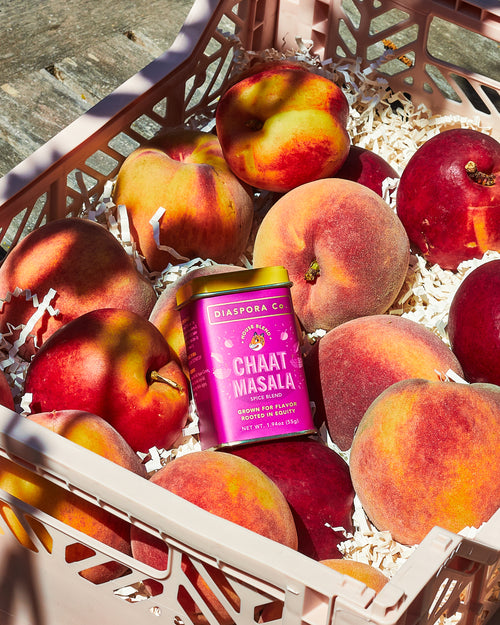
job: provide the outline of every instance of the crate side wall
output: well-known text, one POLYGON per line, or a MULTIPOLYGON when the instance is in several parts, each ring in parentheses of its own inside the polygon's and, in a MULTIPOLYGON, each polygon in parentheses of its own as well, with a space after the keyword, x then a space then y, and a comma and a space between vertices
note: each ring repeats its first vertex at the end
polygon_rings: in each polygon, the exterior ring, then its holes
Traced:
POLYGON ((374 66, 374 75, 385 78, 393 91, 409 94, 416 105, 423 104, 434 113, 477 119, 498 138, 500 134, 500 73, 498 63, 498 42, 500 38, 500 19, 495 8, 483 3, 487 8, 470 11, 460 3, 456 5, 434 2, 421 3, 414 0, 389 0, 379 3, 354 0, 315 0, 298 4, 293 0, 282 0, 276 34, 276 47, 294 49, 296 35, 310 41, 314 52, 323 60, 328 59, 341 63, 347 59, 360 58, 362 68, 374 66), (442 56, 443 47, 437 44, 449 34, 448 49, 457 49, 453 63, 442 56), (481 74, 481 67, 486 67, 489 73, 481 74), (383 54, 386 58, 386 63, 379 63, 383 54), (468 41, 468 46, 464 50, 463 41, 468 41), (474 57, 482 54, 482 62, 474 57))
MULTIPOLYGON (((0 593, 0 608, 9 618, 9 625, 39 625, 41 621, 55 625, 83 625, 82 614, 103 624, 142 625, 155 615, 172 622, 190 623, 193 616, 193 598, 201 612, 216 625, 231 621, 238 625, 258 622, 258 615, 263 611, 274 616, 284 610, 289 624, 340 625, 346 622, 370 623, 377 625, 408 622, 408 615, 423 625, 431 625, 448 609, 480 616, 482 601, 491 611, 495 606, 490 596, 498 584, 499 542, 483 545, 438 528, 433 529, 389 584, 377 595, 363 584, 325 568, 312 560, 199 509, 137 476, 55 434, 4 409, 0 413, 0 424, 4 433, 0 446, 0 456, 14 460, 68 490, 73 495, 100 506, 110 513, 161 539, 169 550, 165 570, 155 570, 67 526, 39 508, 31 506, 1 490, 0 498, 21 521, 32 546, 21 545, 15 537, 3 504, 0 519, 0 570, 3 587, 13 592, 0 593), (109 560, 125 565, 129 570, 122 577, 96 586, 79 574, 109 560), (199 574, 219 599, 224 609, 212 615, 196 580, 199 574), (66 559, 66 548, 77 542, 85 545, 95 553, 89 559, 71 563, 66 559), (144 583, 155 592, 145 593, 144 583)), ((498 512, 485 536, 500 536, 500 516, 498 512)))
MULTIPOLYGON (((205 111, 212 109, 232 69, 232 42, 213 30, 189 59, 155 84, 148 83, 146 71, 119 90, 105 103, 76 123, 9 176, 5 184, 7 197, 11 196, 10 187, 17 192, 0 207, 1 226, 12 231, 4 245, 12 245, 22 234, 38 226, 46 220, 69 214, 80 214, 82 208, 95 205, 106 184, 131 150, 145 141, 157 130, 191 119, 198 124, 205 111), (75 147, 68 151, 70 134, 75 147), (113 112, 109 119, 104 118, 108 110, 113 112)), ((116 586, 96 588, 79 579, 74 585, 67 573, 69 568, 78 576, 78 570, 64 562, 64 550, 68 535, 58 525, 54 530, 56 549, 50 553, 38 542, 38 553, 20 548, 3 525, 5 535, 0 536, 9 545, 2 553, 1 571, 22 571, 23 585, 11 602, 3 606, 13 625, 25 625, 31 618, 34 625, 39 625, 43 600, 50 591, 52 600, 45 614, 45 622, 82 625, 80 614, 69 605, 63 619, 56 604, 77 589, 82 589, 78 599, 86 621, 91 612, 84 607, 91 603, 96 616, 105 625, 120 621, 123 625, 153 622, 155 614, 149 608, 159 608, 159 615, 170 622, 184 616, 166 597, 155 602, 116 604, 122 601, 113 594, 116 586), (24 612, 9 614, 25 596, 29 598, 24 612), (38 595, 32 596, 33 589, 38 589, 38 595), (46 573, 53 566, 53 576, 46 573)), ((233 3, 221 2, 211 20, 225 26, 235 23, 237 32, 246 20, 253 19, 253 27, 248 36, 256 50, 266 46, 273 36, 277 48, 291 35, 314 39, 322 55, 331 55, 337 40, 335 34, 346 14, 327 2, 281 4, 279 15, 275 3, 268 3, 273 12, 269 16, 261 0, 250 6, 252 12, 235 15, 233 3), (294 21, 285 29, 284 15, 288 12, 294 21), (275 28, 279 17, 281 31, 275 28)), ((241 567, 231 579, 245 597, 238 618, 246 624, 255 617, 255 609, 276 599, 286 605, 287 623, 298 623, 302 620, 313 625, 330 623, 332 592, 326 593, 313 574, 309 586, 294 586, 286 570, 288 562, 270 562, 264 557, 266 571, 276 567, 275 579, 283 579, 281 587, 273 586, 271 581, 255 579, 256 563, 248 559, 248 570, 244 571, 246 560, 242 558, 241 567)), ((363 590, 346 582, 346 611, 355 615, 356 622, 386 622, 382 598, 371 614, 362 609, 363 590)), ((439 579, 419 569, 418 578, 426 590, 413 585, 414 600, 425 606, 439 579)), ((367 15, 352 36, 370 32, 367 15)), ((402 597, 394 613, 404 621, 406 605, 402 597)), ((135 571, 130 578, 121 581, 128 584, 143 579, 144 573, 135 571)), ((206 563, 202 554, 192 561, 203 570, 206 563)), ((421 32, 426 30, 426 18, 415 17, 421 32)), ((172 550, 179 564, 184 550, 180 548, 172 550)), ((175 589, 180 582, 172 577, 167 590, 175 589)), ((394 38, 398 31, 395 25, 385 34, 394 38)), ((155 67, 167 63, 164 57, 156 62, 155 67)), ((410 48, 402 47, 400 52, 411 53, 410 48)), ((365 40, 366 56, 371 45, 365 40)), ((337 622, 341 622, 339 601, 337 622)), ((401 3, 393 3, 394 8, 401 8, 401 3)))

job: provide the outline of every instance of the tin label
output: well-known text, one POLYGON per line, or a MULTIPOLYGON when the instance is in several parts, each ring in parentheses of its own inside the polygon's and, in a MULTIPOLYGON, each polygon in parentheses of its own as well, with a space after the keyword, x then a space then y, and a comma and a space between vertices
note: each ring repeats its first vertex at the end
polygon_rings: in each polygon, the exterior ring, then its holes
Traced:
POLYGON ((266 317, 272 317, 292 314, 289 296, 283 295, 279 297, 262 297, 253 299, 249 299, 243 302, 236 300, 225 303, 207 304, 208 322, 212 325, 231 322, 249 321, 266 317))
POLYGON ((264 438, 270 438, 314 431, 302 360, 289 289, 284 286, 255 292, 223 295, 197 300, 181 310, 190 371, 191 384, 200 420, 200 441, 203 448, 213 447, 264 438))

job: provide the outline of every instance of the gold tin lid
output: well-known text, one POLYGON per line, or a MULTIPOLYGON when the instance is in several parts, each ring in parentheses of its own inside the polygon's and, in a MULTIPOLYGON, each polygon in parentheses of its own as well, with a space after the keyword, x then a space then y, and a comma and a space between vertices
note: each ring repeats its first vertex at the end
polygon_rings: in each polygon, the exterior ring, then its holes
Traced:
POLYGON ((256 290, 264 287, 291 286, 288 273, 284 266, 272 266, 254 269, 243 269, 239 271, 206 275, 196 277, 181 286, 176 293, 177 308, 180 308, 195 299, 229 293, 256 290))

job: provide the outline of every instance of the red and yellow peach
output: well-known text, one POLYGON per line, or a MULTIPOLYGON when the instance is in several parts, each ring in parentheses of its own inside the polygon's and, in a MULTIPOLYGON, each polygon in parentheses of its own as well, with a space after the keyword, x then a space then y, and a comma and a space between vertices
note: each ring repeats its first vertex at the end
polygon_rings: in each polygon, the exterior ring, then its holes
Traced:
POLYGON ((230 170, 225 160, 217 137, 210 133, 180 128, 165 131, 148 144, 138 148, 127 157, 119 171, 113 193, 114 203, 126 206, 132 234, 151 271, 162 271, 169 263, 179 264, 179 256, 185 259, 200 257, 222 263, 235 263, 246 248, 253 220, 253 198, 247 189, 230 170), (157 239, 151 222, 160 209, 157 239))
POLYGON ((216 112, 216 128, 225 158, 232 170, 240 179, 257 188, 282 193, 307 182, 334 175, 344 162, 349 151, 350 141, 346 128, 349 112, 349 105, 343 92, 334 82, 305 68, 288 63, 269 63, 252 70, 223 94, 218 104, 216 112))
POLYGON ((468 526, 477 527, 488 520, 500 506, 500 387, 489 384, 466 384, 415 379, 409 379, 394 384, 380 394, 366 412, 355 434, 350 454, 350 469, 354 488, 367 515, 378 529, 389 531, 395 540, 404 544, 418 544, 435 525, 456 533, 468 526))
POLYGON ((311 332, 318 329, 328 330, 342 323, 361 316, 384 313, 394 301, 403 284, 409 266, 409 241, 402 224, 389 206, 377 193, 358 183, 342 179, 329 178, 302 185, 283 195, 268 211, 259 227, 255 240, 253 258, 254 266, 282 265, 287 269, 292 282, 291 293, 295 313, 306 331, 311 332))

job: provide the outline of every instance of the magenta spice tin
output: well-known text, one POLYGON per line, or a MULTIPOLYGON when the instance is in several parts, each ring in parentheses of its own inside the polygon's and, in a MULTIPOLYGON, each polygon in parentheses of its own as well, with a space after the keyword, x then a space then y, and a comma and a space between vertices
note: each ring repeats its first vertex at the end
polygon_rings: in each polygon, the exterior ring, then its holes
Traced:
POLYGON ((177 293, 177 304, 181 315, 187 353, 192 391, 200 422, 200 442, 202 449, 215 448, 258 440, 315 432, 306 384, 297 329, 291 298, 289 277, 285 267, 266 267, 197 277, 182 286, 177 293))

